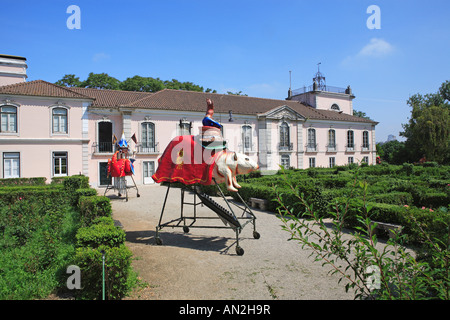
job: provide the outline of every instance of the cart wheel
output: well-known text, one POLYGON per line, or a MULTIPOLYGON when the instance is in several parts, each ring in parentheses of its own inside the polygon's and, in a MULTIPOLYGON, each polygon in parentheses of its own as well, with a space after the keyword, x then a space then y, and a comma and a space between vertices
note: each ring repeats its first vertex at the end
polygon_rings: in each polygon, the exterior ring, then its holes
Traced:
POLYGON ((183 226, 183 229, 184 233, 189 233, 189 229, 190 231, 189 227, 185 226, 183 226))
POLYGON ((122 196, 121 193, 118 193, 118 196, 121 197, 122 196))
POLYGON ((244 254, 244 250, 240 247, 238 246, 237 245, 236 250, 237 255, 242 256, 244 254))
POLYGON ((163 244, 162 239, 158 237, 158 238, 155 239, 156 244, 158 245, 162 245, 163 244))
POLYGON ((254 239, 259 239, 260 238, 260 234, 256 231, 253 231, 253 235, 254 239))

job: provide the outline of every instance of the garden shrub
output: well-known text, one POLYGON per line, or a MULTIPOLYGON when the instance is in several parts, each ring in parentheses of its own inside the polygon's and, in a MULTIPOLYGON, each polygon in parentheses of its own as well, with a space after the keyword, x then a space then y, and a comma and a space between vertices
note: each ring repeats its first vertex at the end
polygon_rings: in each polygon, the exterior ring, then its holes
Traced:
POLYGON ((122 243, 121 245, 113 247, 105 246, 100 246, 95 248, 91 247, 81 247, 76 249, 74 264, 80 267, 81 273, 81 289, 75 292, 78 299, 86 299, 93 300, 102 298, 102 250, 105 254, 105 298, 109 300, 118 300, 127 295, 131 288, 130 277, 132 272, 131 265, 132 252, 122 243))
POLYGON ((75 191, 75 195, 74 197, 76 198, 76 202, 79 206, 79 203, 80 197, 85 196, 95 196, 97 195, 97 191, 95 189, 91 188, 81 188, 76 190, 75 191))
POLYGON ((89 226, 92 222, 94 220, 98 217, 106 216, 107 217, 111 217, 112 211, 111 204, 109 198, 102 196, 81 196, 79 199, 79 205, 78 205, 80 212, 81 217, 80 219, 83 226, 89 226))
POLYGON ((125 232, 121 229, 115 226, 112 217, 100 217, 95 219, 91 225, 87 227, 81 227, 76 234, 77 244, 80 247, 89 247, 96 248, 100 246, 104 246, 115 247, 119 246, 124 243, 125 239, 125 232))
POLYGON ((48 199, 44 201, 38 201, 23 199, 8 205, 0 206, 0 228, 1 232, 0 243, 0 299, 28 299, 45 298, 61 284, 58 276, 67 265, 74 253, 75 248, 70 236, 77 227, 75 222, 77 212, 66 205, 58 204, 48 199))
POLYGON ((407 192, 399 192, 394 191, 394 192, 385 193, 381 193, 370 195, 368 196, 368 200, 372 202, 382 203, 386 204, 405 205, 412 205, 413 203, 413 198, 411 194, 407 192))
POLYGON ((76 206, 76 205, 78 201, 76 190, 89 188, 89 177, 82 175, 76 175, 68 177, 64 179, 62 184, 68 198, 70 204, 74 206, 76 206))
POLYGON ((7 186, 38 186, 45 185, 46 179, 45 177, 34 177, 32 178, 14 178, 0 179, 0 187, 7 186))
POLYGON ((43 186, 31 186, 9 187, 2 187, 0 190, 0 200, 7 204, 12 204, 20 200, 28 200, 32 202, 36 202, 49 201, 57 203, 62 204, 66 203, 66 199, 62 191, 62 188, 48 185, 43 186))

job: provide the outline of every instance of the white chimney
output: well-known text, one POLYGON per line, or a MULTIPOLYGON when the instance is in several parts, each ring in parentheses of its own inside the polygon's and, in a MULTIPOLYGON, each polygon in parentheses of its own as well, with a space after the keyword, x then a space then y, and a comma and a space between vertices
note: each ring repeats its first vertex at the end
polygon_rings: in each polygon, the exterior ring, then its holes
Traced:
POLYGON ((27 77, 26 71, 27 67, 26 58, 24 57, 0 54, 0 86, 18 83, 25 82, 27 77))

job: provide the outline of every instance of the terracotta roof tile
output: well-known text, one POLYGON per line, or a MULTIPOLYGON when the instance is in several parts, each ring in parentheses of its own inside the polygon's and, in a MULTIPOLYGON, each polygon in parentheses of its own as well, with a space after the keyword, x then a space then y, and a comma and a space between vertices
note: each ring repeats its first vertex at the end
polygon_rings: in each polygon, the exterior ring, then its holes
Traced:
POLYGON ((218 94, 180 90, 164 89, 151 95, 125 105, 129 107, 155 109, 182 111, 189 111, 206 112, 206 99, 210 98, 214 103, 216 113, 228 113, 229 109, 235 114, 247 114, 251 115, 262 114, 279 107, 286 105, 294 110, 304 117, 310 119, 344 121, 374 123, 374 121, 334 111, 316 109, 306 106, 299 102, 290 100, 283 100, 260 98, 223 94, 218 94))
POLYGON ((262 114, 279 107, 286 105, 307 119, 328 120, 373 123, 378 122, 334 111, 315 109, 296 101, 260 98, 234 95, 166 89, 154 93, 98 89, 91 88, 63 87, 41 80, 37 80, 10 85, 0 86, 0 94, 39 96, 93 99, 92 107, 98 107, 113 108, 118 107, 181 111, 206 112, 206 99, 210 98, 214 103, 216 113, 227 113, 231 110, 234 114, 253 115, 262 114))
POLYGON ((81 94, 88 96, 96 100, 92 104, 93 107, 116 107, 120 106, 127 105, 137 100, 150 96, 154 93, 144 92, 124 91, 116 90, 112 90, 89 88, 85 88, 71 87, 70 90, 74 91, 81 94))
POLYGON ((89 97, 80 93, 75 92, 65 87, 60 86, 41 80, 34 80, 36 81, 23 82, 4 86, 0 86, 0 94, 22 95, 31 96, 55 97, 62 98, 76 98, 89 99, 89 97))

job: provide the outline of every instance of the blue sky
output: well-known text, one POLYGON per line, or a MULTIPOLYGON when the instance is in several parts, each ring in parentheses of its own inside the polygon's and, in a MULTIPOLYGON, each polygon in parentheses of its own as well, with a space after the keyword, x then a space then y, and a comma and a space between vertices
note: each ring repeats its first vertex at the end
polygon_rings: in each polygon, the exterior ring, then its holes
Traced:
POLYGON ((326 0, 318 1, 258 0, 223 1, 211 0, 119 1, 47 0, 35 1, 13 0, 0 0, 0 53, 25 56, 28 62, 28 80, 40 79, 53 82, 72 72, 84 80, 90 72, 99 73, 104 72, 121 80, 137 75, 192 82, 219 92, 238 91, 257 97, 285 99, 289 86, 289 71, 292 71, 292 89, 311 84, 319 62, 328 85, 344 87, 350 84, 355 95, 354 109, 366 112, 372 119, 380 122, 376 131, 376 141, 386 141, 388 134, 398 135, 411 112, 405 101, 413 94, 436 92, 443 81, 450 80, 450 2, 446 0, 415 1, 411 0, 326 0), (81 11, 81 29, 68 29, 66 23, 70 15, 66 11, 69 5, 78 5, 81 11), (381 29, 369 29, 365 23, 371 15, 366 12, 369 5, 377 5, 381 11, 381 29))

